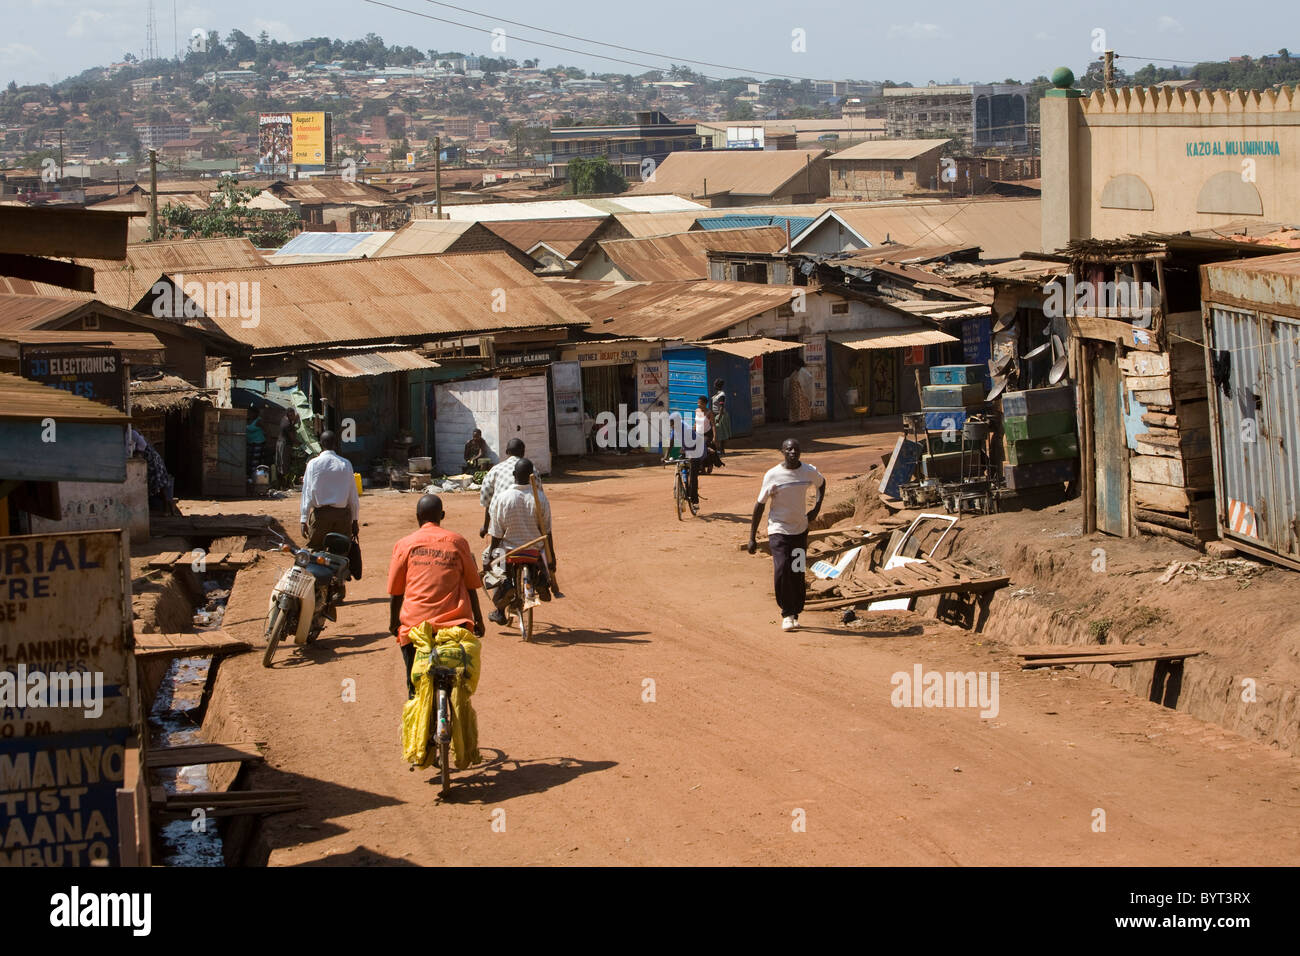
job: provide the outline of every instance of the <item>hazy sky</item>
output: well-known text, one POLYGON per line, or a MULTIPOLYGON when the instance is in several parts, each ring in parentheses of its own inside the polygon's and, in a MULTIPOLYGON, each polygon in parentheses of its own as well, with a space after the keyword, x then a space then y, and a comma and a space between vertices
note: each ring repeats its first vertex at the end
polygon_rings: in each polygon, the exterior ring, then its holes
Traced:
MULTIPOLYGON (((667 0, 567 0, 562 4, 501 0, 486 4, 459 0, 458 7, 491 11, 484 17, 420 0, 383 0, 391 5, 481 28, 504 28, 505 57, 579 66, 589 70, 640 73, 647 68, 551 49, 529 42, 529 38, 660 67, 689 58, 735 68, 692 66, 711 77, 761 71, 798 78, 892 79, 899 82, 1027 80, 1065 64, 1080 73, 1093 57, 1093 30, 1102 29, 1116 54, 1142 58, 1117 62, 1130 72, 1152 59, 1195 61, 1273 52, 1286 45, 1300 52, 1300 3, 1244 3, 1235 7, 1218 0, 1187 0, 1178 4, 1140 0, 1097 0, 1089 5, 1020 0, 989 2, 870 3, 841 0, 667 0), (624 52, 531 31, 503 22, 504 18, 663 55, 624 52), (546 10, 563 8, 564 19, 547 22, 546 10), (804 52, 796 52, 796 30, 803 31, 804 52), (1237 8, 1255 10, 1255 15, 1233 15, 1237 8)), ((198 27, 225 35, 237 28, 254 37, 263 29, 282 41, 322 35, 347 40, 375 32, 389 44, 493 54, 490 33, 439 22, 355 0, 154 0, 159 50, 168 55, 198 27)), ((149 0, 3 0, 3 26, 0 30, 0 81, 46 82, 143 52, 149 0)))

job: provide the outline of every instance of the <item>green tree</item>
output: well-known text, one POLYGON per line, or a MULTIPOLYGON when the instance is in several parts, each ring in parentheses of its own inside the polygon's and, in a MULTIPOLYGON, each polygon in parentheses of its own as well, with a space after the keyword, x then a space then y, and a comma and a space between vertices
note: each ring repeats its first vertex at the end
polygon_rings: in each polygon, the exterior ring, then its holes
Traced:
POLYGON ((603 155, 588 158, 576 157, 570 160, 568 166, 568 173, 573 194, 577 195, 597 193, 621 193, 627 189, 626 179, 615 169, 603 155))
POLYGON ((234 177, 223 177, 207 209, 197 210, 168 203, 159 209, 160 239, 218 237, 247 238, 260 248, 279 248, 298 230, 299 220, 293 213, 248 208, 248 202, 256 195, 256 190, 240 188, 234 177))

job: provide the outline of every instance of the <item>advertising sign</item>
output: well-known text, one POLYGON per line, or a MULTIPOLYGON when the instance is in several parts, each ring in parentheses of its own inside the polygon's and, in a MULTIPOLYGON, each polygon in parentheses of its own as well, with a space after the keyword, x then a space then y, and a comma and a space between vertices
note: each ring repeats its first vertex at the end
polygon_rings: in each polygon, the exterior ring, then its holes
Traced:
POLYGON ((326 116, 325 112, 300 112, 292 114, 292 163, 302 165, 323 166, 330 158, 327 153, 326 116))
POLYGON ((806 365, 813 378, 814 390, 812 401, 812 419, 825 421, 828 417, 828 375, 826 363, 826 339, 824 335, 808 336, 804 349, 804 356, 806 365))
POLYGON ((0 538, 0 808, 0 865, 21 866, 87 865, 92 861, 120 862, 116 790, 124 785, 125 749, 133 730, 134 664, 127 560, 123 535, 117 530, 0 538))
POLYGON ((100 349, 75 349, 42 347, 38 350, 33 348, 24 348, 21 361, 22 373, 24 377, 125 411, 126 388, 120 351, 100 349))
POLYGON ((763 355, 758 355, 751 359, 750 368, 750 394, 753 426, 764 424, 765 420, 765 383, 763 361, 763 355))
POLYGON ((331 114, 323 112, 297 112, 293 113, 260 113, 258 124, 258 170, 268 172, 284 172, 292 165, 323 168, 333 160, 331 114))

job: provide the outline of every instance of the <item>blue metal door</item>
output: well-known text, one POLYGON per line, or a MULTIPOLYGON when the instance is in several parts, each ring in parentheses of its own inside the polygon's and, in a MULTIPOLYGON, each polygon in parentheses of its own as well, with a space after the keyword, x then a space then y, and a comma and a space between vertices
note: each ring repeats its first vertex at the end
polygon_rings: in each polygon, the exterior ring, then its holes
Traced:
MULTIPOLYGON (((687 435, 694 435, 694 415, 700 397, 708 398, 707 351, 701 348, 667 350, 663 354, 668 366, 668 412, 681 416, 687 435)), ((675 436, 675 442, 681 445, 681 436, 675 436)))
POLYGON ((708 360, 708 386, 712 394, 712 383, 719 379, 723 380, 726 393, 726 405, 731 425, 731 435, 736 438, 752 434, 752 407, 750 395, 750 360, 725 353, 712 351, 708 360))

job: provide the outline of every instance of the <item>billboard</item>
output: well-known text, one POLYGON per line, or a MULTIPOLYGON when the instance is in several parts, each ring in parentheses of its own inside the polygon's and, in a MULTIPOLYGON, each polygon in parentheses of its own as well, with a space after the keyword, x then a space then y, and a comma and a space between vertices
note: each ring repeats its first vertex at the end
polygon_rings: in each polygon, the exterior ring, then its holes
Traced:
POLYGON ((49 386, 63 389, 124 411, 125 407, 126 383, 120 351, 97 349, 73 349, 43 346, 23 348, 21 366, 23 376, 49 386))
POLYGON ((726 149, 765 149, 765 128, 761 126, 754 126, 736 127, 732 126, 726 128, 726 149))
POLYGON ((258 170, 268 172, 286 172, 290 165, 323 168, 332 161, 332 115, 324 112, 296 112, 292 113, 260 113, 258 125, 258 170))
POLYGON ((0 806, 6 807, 0 842, 0 866, 84 866, 97 862, 120 865, 118 790, 133 785, 126 778, 127 751, 138 729, 128 556, 122 531, 96 531, 0 538, 5 574, 0 586, 0 806))

